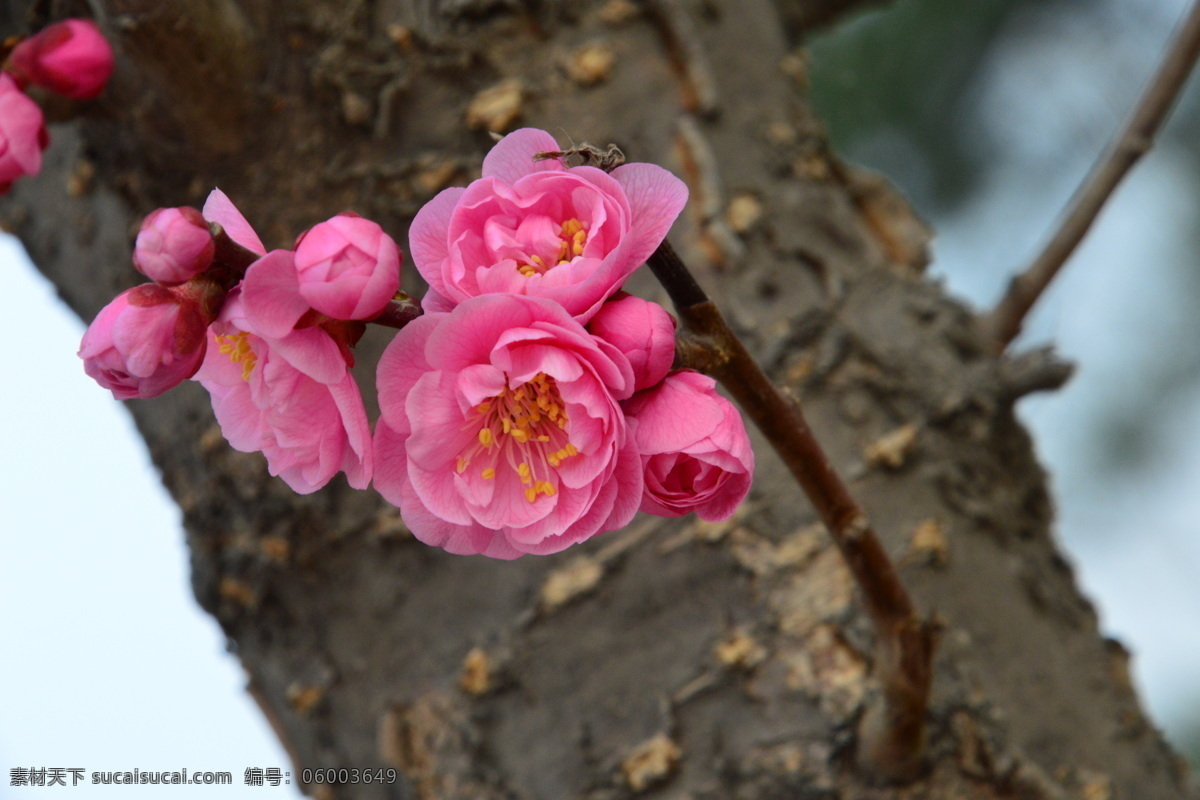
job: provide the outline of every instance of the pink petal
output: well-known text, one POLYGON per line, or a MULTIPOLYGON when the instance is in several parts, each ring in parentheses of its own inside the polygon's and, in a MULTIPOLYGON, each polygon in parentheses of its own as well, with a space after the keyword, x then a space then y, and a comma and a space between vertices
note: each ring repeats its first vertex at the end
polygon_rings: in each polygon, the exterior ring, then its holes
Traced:
POLYGON ((422 299, 420 305, 425 313, 449 312, 456 306, 455 302, 440 294, 435 290, 430 288, 422 299))
POLYGON ((708 397, 672 375, 658 386, 634 397, 633 401, 639 406, 633 414, 638 419, 637 440, 639 450, 644 454, 674 452, 683 450, 706 436, 723 422, 724 416, 722 408, 708 397))
POLYGON ((490 363, 492 352, 499 337, 510 328, 526 325, 533 319, 533 310, 517 298, 504 295, 484 295, 469 300, 459 305, 453 315, 456 323, 440 326, 429 339, 426 346, 426 357, 430 363, 440 369, 460 369, 470 364, 490 363))
POLYGON ((377 421, 373 444, 375 458, 374 487, 389 503, 400 506, 402 494, 401 486, 408 481, 407 474, 407 457, 404 445, 409 432, 397 432, 383 419, 377 421))
POLYGON ((294 252, 283 250, 274 250, 252 264, 247 270, 242 286, 242 295, 245 315, 255 334, 272 339, 282 339, 290 334, 299 320, 311 308, 299 292, 299 283, 294 263, 294 252))
POLYGON ((632 226, 628 236, 632 238, 624 256, 635 266, 644 263, 666 236, 670 228, 686 203, 688 196, 687 186, 681 180, 666 170, 656 165, 645 163, 631 163, 620 166, 610 175, 623 186, 630 203, 632 226))
POLYGON ((342 462, 337 468, 345 472, 350 486, 356 489, 366 489, 370 482, 373 470, 373 449, 370 427, 359 388, 353 376, 348 371, 342 381, 329 386, 330 394, 340 413, 346 439, 348 446, 345 450, 342 462))
POLYGON ((443 315, 427 314, 418 318, 399 331, 385 350, 377 366, 376 377, 381 415, 390 425, 410 430, 404 404, 409 391, 423 375, 432 369, 424 354, 426 342, 443 315))
POLYGON ((322 384, 334 384, 340 382, 347 373, 347 365, 337 344, 329 334, 320 328, 307 328, 294 331, 284 338, 270 341, 271 348, 303 374, 322 384))
POLYGON ((450 372, 438 371, 425 373, 409 391, 405 402, 406 414, 413 433, 406 445, 411 463, 427 470, 453 473, 457 457, 465 448, 475 443, 480 423, 470 420, 474 425, 467 424, 456 400, 456 375, 450 372))
POLYGON ((521 178, 533 172, 563 170, 565 166, 557 159, 534 160, 534 155, 539 152, 556 151, 560 149, 554 138, 547 132, 532 128, 523 128, 508 134, 490 150, 483 163, 482 174, 484 178, 495 177, 511 185, 521 178))
POLYGON ((212 222, 217 222, 235 242, 252 251, 265 255, 266 250, 257 235, 244 217, 225 194, 220 189, 214 189, 208 197, 202 210, 203 217, 212 222))
POLYGON ((731 517, 748 493, 752 483, 753 476, 751 472, 736 474, 730 474, 727 481, 714 492, 710 501, 697 507, 695 512, 699 518, 706 521, 723 521, 731 517))
POLYGON ((466 189, 458 187, 443 190, 420 209, 414 218, 409 233, 410 254, 418 271, 431 287, 442 286, 441 265, 449 255, 448 240, 451 218, 459 201, 466 189))
POLYGON ((610 515, 603 525, 603 530, 615 530, 625 526, 630 522, 638 510, 643 492, 644 481, 642 461, 631 434, 618 456, 612 482, 618 487, 610 515))

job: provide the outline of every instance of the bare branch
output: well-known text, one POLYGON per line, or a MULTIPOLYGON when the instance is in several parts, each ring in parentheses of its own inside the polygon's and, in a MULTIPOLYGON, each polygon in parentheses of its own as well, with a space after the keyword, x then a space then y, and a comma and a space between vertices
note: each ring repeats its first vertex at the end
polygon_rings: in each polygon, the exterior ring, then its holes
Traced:
POLYGON ((932 679, 932 658, 935 641, 934 626, 920 618, 904 585, 866 517, 837 473, 808 425, 798 404, 785 397, 763 372, 669 244, 665 241, 651 257, 649 265, 666 289, 687 329, 695 336, 686 339, 689 361, 695 364, 697 348, 707 345, 706 371, 721 382, 770 441, 812 503, 840 551, 862 593, 877 634, 875 668, 883 690, 877 703, 864 714, 858 750, 860 764, 893 780, 910 780, 919 772, 924 744, 924 720, 932 679))
POLYGON ((1200 0, 1196 0, 1179 26, 1160 66, 1145 88, 1135 109, 1106 151, 1099 159, 1072 198, 1045 247, 1025 271, 1013 279, 1005 295, 993 310, 981 320, 996 352, 1002 352, 1020 332, 1026 315, 1086 235, 1103 207, 1126 174, 1149 149, 1192 70, 1200 52, 1200 0))

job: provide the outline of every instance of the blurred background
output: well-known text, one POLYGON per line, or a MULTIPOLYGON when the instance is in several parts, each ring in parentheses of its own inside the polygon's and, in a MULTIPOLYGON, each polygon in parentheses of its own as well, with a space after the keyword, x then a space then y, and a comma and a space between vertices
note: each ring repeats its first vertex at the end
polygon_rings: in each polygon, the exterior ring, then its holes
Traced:
MULTIPOLYGON (((1020 414, 1031 427, 1058 503, 1058 533, 1087 593, 1100 608, 1102 627, 1133 651, 1135 675, 1148 709, 1179 750, 1200 766, 1200 525, 1200 214, 1200 86, 1193 79, 1151 154, 1136 168, 1033 314, 1017 347, 1053 342, 1079 369, 1064 391, 1021 401, 1020 414)), ((1130 110, 1188 4, 1181 0, 915 0, 863 15, 811 45, 810 76, 814 99, 840 154, 890 177, 935 229, 933 272, 957 295, 982 308, 998 300, 1011 276, 1031 260, 1075 188, 1130 110)))
MULTIPOLYGON (((82 767, 88 770, 224 770, 234 774, 221 796, 298 796, 293 787, 243 787, 246 767, 289 769, 288 761, 243 689, 244 677, 216 627, 192 600, 178 511, 167 498, 126 413, 84 374, 75 353, 84 326, 61 305, 9 236, 0 240, 6 312, 0 316, 0 371, 6 378, 0 448, 8 460, 0 486, 0 622, 8 640, 0 669, 0 767, 82 767)), ((1200 93, 1191 85, 1156 147, 1134 172, 1027 326, 1021 345, 1054 342, 1080 369, 1065 391, 1022 401, 1021 414, 1033 428, 1059 504, 1059 533, 1087 592, 1100 608, 1103 628, 1134 651, 1135 676, 1151 713, 1179 749, 1200 764, 1200 582, 1193 577, 1200 563, 1200 385, 1200 228, 1198 220, 1200 93)), ((954 293, 981 307, 996 301, 1013 272, 1028 262, 1087 169, 1134 102, 1187 3, 1180 0, 905 0, 863 15, 814 42, 809 55, 812 93, 837 148, 846 158, 888 175, 936 230, 934 271, 954 293)), ((75 789, 89 796, 125 796, 126 789, 88 786, 75 789)), ((204 790, 155 788, 156 798, 204 790)), ((0 775, 0 797, 14 791, 0 775)))

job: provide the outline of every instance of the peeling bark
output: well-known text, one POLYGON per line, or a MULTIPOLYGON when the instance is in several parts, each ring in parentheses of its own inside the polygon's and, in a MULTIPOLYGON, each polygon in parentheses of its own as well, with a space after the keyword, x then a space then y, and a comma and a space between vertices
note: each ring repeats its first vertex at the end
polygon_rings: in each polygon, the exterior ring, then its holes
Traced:
MULTIPOLYGON (((379 222, 401 242, 414 211, 440 189, 473 178, 491 140, 478 126, 536 124, 563 139, 618 143, 632 159, 660 163, 687 179, 694 197, 671 239, 775 377, 802 398, 812 425, 865 507, 923 610, 935 612, 944 627, 934 682, 928 771, 909 788, 883 787, 853 769, 855 723, 873 692, 870 627, 845 570, 807 503, 763 441, 756 442, 761 474, 743 515, 726 525, 648 518, 557 556, 506 563, 451 556, 414 541, 392 507, 341 482, 302 498, 266 474, 263 459, 227 448, 198 385, 128 406, 185 518, 196 598, 220 623, 251 678, 251 690, 300 768, 396 766, 403 784, 306 787, 314 796, 345 798, 812 798, 1192 798, 1185 769, 1141 713, 1120 645, 1105 640, 1052 536, 1052 508, 1045 477, 1011 408, 1018 395, 1063 381, 1062 366, 1032 358, 1010 363, 990 355, 969 312, 924 278, 925 229, 891 187, 837 161, 808 106, 785 25, 819 18, 829 3, 442 0, 107 2, 104 22, 121 56, 111 91, 73 123, 56 126, 42 176, 18 183, 0 213, 79 315, 89 319, 119 290, 136 282, 128 257, 135 221, 159 205, 197 204, 218 184, 276 247, 313 223, 350 207, 379 222), (600 44, 613 58, 601 79, 571 68, 573 57, 600 44), (903 428, 909 441, 880 458, 880 440, 903 428)), ((374 330, 362 344, 364 396, 388 332, 374 330)), ((644 275, 638 290, 664 299, 644 275)))

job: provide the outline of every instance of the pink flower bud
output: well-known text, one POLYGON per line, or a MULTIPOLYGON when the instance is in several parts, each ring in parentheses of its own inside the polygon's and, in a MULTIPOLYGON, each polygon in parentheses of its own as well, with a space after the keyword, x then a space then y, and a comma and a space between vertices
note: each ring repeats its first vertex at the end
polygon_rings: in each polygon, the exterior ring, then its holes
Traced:
POLYGON ((12 182, 24 175, 36 175, 40 170, 42 159, 42 150, 49 144, 41 110, 20 88, 14 79, 6 73, 0 72, 0 194, 7 192, 12 182))
POLYGON ((633 369, 636 390, 646 389, 662 381, 670 369, 675 355, 675 325, 670 315, 658 304, 620 292, 603 305, 588 325, 588 331, 612 344, 628 358, 633 369))
POLYGON ((316 310, 335 319, 348 320, 366 320, 379 314, 398 290, 401 255, 396 243, 375 223, 352 214, 341 214, 315 226, 302 235, 296 244, 295 263, 299 279, 301 296, 316 310))
POLYGON ((158 283, 170 285, 186 282, 207 269, 213 259, 215 245, 207 224, 199 211, 190 207, 156 209, 143 220, 136 242, 133 257, 134 266, 145 275, 158 283))
POLYGON ((78 354, 84 361, 85 372, 120 400, 155 397, 192 376, 199 368, 205 352, 207 323, 196 300, 185 299, 183 292, 152 284, 144 284, 122 293, 101 311, 85 333, 78 354))
POLYGON ((754 471, 754 457, 744 425, 736 408, 715 391, 715 380, 690 370, 670 373, 658 386, 637 394, 623 405, 626 415, 636 421, 635 440, 644 465, 645 487, 640 510, 657 516, 679 517, 693 510, 702 520, 717 521, 729 518, 749 491, 754 471))
POLYGON ((36 35, 20 43, 11 54, 9 68, 22 80, 74 99, 91 99, 100 94, 112 73, 114 66, 113 50, 96 25, 91 20, 69 19, 49 26, 36 35))

